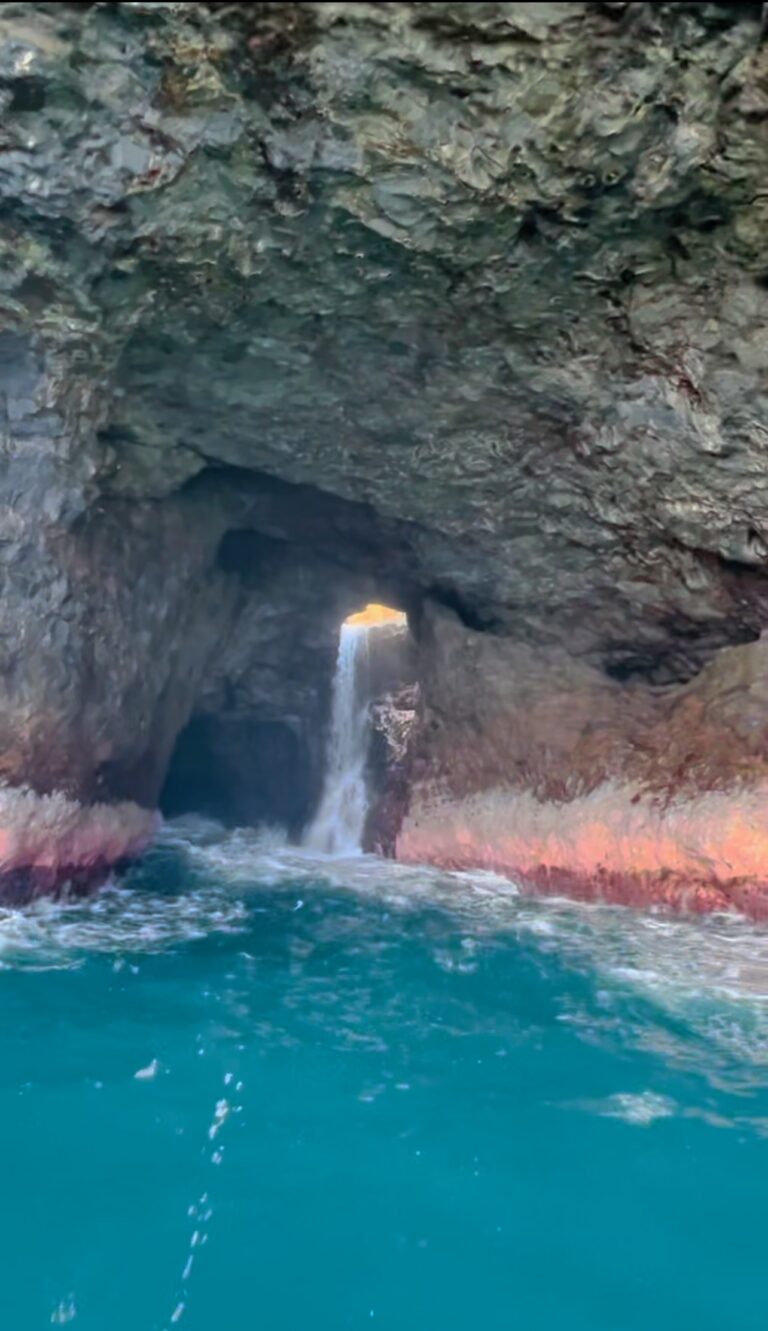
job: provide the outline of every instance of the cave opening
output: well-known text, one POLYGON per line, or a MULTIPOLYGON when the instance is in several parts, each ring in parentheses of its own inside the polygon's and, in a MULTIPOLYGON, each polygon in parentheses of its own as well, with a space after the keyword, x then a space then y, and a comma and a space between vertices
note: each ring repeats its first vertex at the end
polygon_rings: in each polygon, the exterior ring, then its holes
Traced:
POLYGON ((370 638, 360 662, 360 698, 366 714, 360 753, 366 788, 375 794, 389 753, 378 724, 383 705, 414 679, 415 637, 418 633, 422 596, 412 551, 401 530, 381 524, 366 506, 346 501, 313 488, 230 470, 196 477, 189 485, 190 501, 216 500, 231 519, 216 538, 213 576, 218 580, 224 628, 191 691, 191 709, 172 749, 158 806, 167 819, 196 813, 230 826, 268 826, 284 830, 291 842, 306 844, 323 802, 332 750, 333 709, 341 637, 350 632, 370 638))
POLYGON ((369 603, 359 611, 351 613, 344 619, 343 624, 354 627, 371 627, 385 625, 404 628, 407 624, 407 616, 404 611, 385 605, 377 603, 369 603))
POLYGON ((231 826, 280 825, 291 835, 298 835, 309 815, 314 797, 306 751, 299 728, 287 720, 232 714, 203 713, 193 716, 180 733, 174 749, 160 800, 161 813, 168 819, 187 814, 203 815, 231 826))
MULTIPOLYGON (((194 814, 232 826, 280 827, 292 841, 313 846, 313 830, 326 807, 326 821, 339 818, 339 808, 327 802, 332 763, 349 763, 338 751, 339 670, 344 659, 342 644, 354 640, 360 647, 346 681, 355 687, 352 709, 358 729, 356 738, 349 733, 359 786, 358 813, 351 815, 344 844, 361 843, 368 811, 387 757, 380 722, 382 711, 415 683, 415 649, 405 608, 365 598, 377 589, 370 578, 353 578, 338 568, 326 582, 322 599, 305 569, 281 563, 281 574, 289 574, 289 583, 273 582, 270 594, 255 595, 252 583, 234 643, 223 643, 214 677, 206 681, 192 714, 176 740, 160 799, 160 810, 167 819, 194 814)), ((315 841, 333 850, 339 837, 315 837, 315 841)), ((250 572, 240 560, 237 575, 250 584, 250 572)), ((340 802, 346 807, 351 779, 345 769, 346 791, 340 802)))

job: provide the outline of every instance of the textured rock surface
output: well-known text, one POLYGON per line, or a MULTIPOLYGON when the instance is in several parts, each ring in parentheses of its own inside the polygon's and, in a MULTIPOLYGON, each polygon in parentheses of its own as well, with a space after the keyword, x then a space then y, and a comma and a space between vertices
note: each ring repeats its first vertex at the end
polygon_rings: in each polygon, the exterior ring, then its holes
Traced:
MULTIPOLYGON (((507 645, 514 713, 519 669, 553 673, 554 696, 535 715, 556 717, 562 671, 588 706, 615 719, 616 737, 596 749, 610 779, 636 781, 633 733, 667 716, 667 688, 692 680, 727 647, 756 639, 765 623, 768 540, 768 279, 765 260, 768 64, 761 4, 9 4, 0 12, 0 578, 0 773, 7 783, 83 799, 156 801, 176 736, 192 715, 284 722, 317 754, 335 623, 370 594, 408 608, 417 630, 426 602, 449 604, 469 628, 507 645), (298 633, 278 566, 319 575, 313 622, 298 633)), ((540 761, 548 791, 579 789, 587 744, 579 738, 576 767, 562 747, 540 761)), ((705 727, 682 765, 688 787, 716 766, 721 744, 705 727)), ((728 716, 753 715, 755 690, 729 655, 721 668, 735 671, 728 716)), ((729 752, 722 779, 748 786, 762 711, 740 758, 729 752)))
POLYGON ((379 624, 369 631, 366 653, 365 688, 369 698, 370 738, 367 775, 368 809, 362 840, 364 849, 391 856, 395 853, 397 836, 410 799, 410 757, 415 728, 419 688, 417 676, 419 667, 416 644, 407 624, 379 624))
POLYGON ((649 902, 700 909, 739 907, 759 916, 768 916, 768 639, 722 651, 691 683, 660 689, 609 681, 563 652, 535 653, 526 645, 466 629, 449 610, 429 612, 419 640, 420 715, 407 743, 407 813, 397 832, 397 856, 460 868, 478 864, 518 876, 544 890, 637 903, 649 902))
MULTIPOLYGON (((374 704, 371 710, 371 743, 368 780, 371 799, 363 840, 364 850, 396 858, 398 839, 412 799, 416 808, 421 797, 412 780, 413 754, 416 744, 419 685, 413 684, 396 690, 374 704)), ((403 838, 402 846, 406 858, 408 854, 407 843, 403 838)))

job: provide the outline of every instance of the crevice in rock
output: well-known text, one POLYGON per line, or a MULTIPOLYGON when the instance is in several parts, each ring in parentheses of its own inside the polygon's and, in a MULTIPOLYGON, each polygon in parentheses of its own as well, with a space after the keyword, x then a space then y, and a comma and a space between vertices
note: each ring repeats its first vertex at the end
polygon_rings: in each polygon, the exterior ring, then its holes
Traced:
POLYGON ((453 611, 464 626, 479 632, 494 633, 502 628, 502 620, 491 611, 478 606, 473 606, 467 599, 462 597, 453 589, 433 585, 426 589, 425 596, 435 603, 443 606, 453 611))
POLYGON ((46 89, 44 80, 33 76, 25 76, 2 82, 8 87, 11 93, 11 100, 7 109, 9 114, 41 111, 46 104, 46 89))

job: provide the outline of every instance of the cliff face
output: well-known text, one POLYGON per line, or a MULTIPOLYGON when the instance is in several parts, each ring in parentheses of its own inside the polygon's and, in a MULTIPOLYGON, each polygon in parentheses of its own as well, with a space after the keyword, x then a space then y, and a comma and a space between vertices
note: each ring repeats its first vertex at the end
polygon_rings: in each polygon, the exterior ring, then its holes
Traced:
MULTIPOLYGON (((495 858, 530 874, 569 869, 574 843, 554 851, 539 825, 540 805, 618 791, 622 810, 640 793, 661 847, 677 801, 720 792, 759 823, 763 713, 752 668, 767 610, 768 278, 765 259, 768 69, 761 4, 5 4, 0 15, 0 404, 0 774, 6 784, 83 803, 156 805, 178 735, 191 720, 220 755, 228 726, 286 726, 312 802, 338 619, 371 598, 408 608, 426 675, 411 816, 450 787, 451 801, 509 787, 535 804, 515 804, 515 826, 536 863, 516 849, 495 858), (466 757, 467 697, 455 697, 456 743, 428 738, 448 686, 437 678, 451 632, 476 644, 495 698, 471 719, 478 757, 466 757), (572 746, 548 739, 571 708, 585 719, 572 746), (671 708, 689 742, 668 759, 662 737, 671 708), (727 713, 709 701, 714 670, 727 713)), ((10 812, 2 839, 2 864, 21 873, 120 858, 120 836, 86 835, 80 808, 66 840, 22 837, 10 812)), ((587 856, 585 872, 689 873, 670 849, 629 866, 615 853, 616 821, 610 850, 587 856)), ((730 850, 716 851, 685 823, 692 853, 707 881, 729 876, 730 850)), ((503 800, 483 834, 464 837, 466 863, 510 825, 503 800)), ((402 853, 443 854, 433 838, 403 832, 402 853)), ((758 831, 747 873, 768 871, 758 831)), ((142 839, 133 820, 123 851, 142 839)))

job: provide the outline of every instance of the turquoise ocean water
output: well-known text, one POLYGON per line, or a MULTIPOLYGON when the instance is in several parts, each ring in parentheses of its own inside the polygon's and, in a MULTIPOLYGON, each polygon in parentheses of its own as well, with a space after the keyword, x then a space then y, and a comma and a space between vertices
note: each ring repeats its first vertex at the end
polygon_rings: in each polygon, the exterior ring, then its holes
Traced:
POLYGON ((170 828, 161 847, 119 887, 83 904, 10 913, 0 916, 0 1138, 2 1149, 0 1324, 1 1331, 37 1331, 66 1324, 79 1331, 346 1331, 763 1331, 768 1323, 768 933, 736 919, 679 920, 519 898, 512 885, 492 877, 450 876, 368 860, 314 862, 263 839, 189 822, 170 828))

